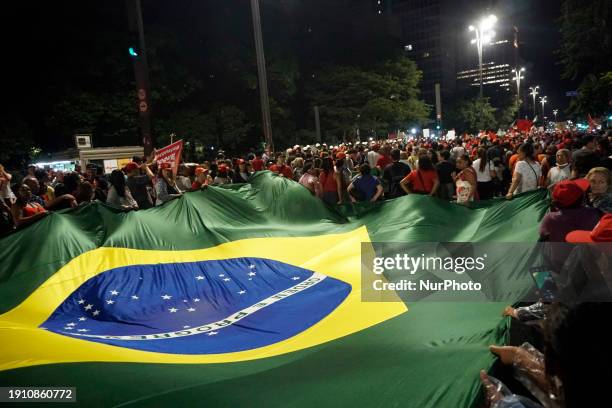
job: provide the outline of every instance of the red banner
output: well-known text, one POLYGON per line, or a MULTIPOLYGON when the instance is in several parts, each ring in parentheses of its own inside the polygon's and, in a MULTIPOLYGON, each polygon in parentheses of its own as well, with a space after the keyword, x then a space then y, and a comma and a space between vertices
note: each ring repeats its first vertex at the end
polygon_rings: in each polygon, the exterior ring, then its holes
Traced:
POLYGON ((183 140, 178 141, 173 143, 156 151, 155 159, 158 165, 162 163, 167 162, 171 163, 173 169, 173 173, 176 175, 181 158, 183 147, 183 140))
POLYGON ((529 132, 533 125, 533 122, 529 120, 525 119, 520 119, 516 121, 516 126, 519 131, 524 132, 529 132))

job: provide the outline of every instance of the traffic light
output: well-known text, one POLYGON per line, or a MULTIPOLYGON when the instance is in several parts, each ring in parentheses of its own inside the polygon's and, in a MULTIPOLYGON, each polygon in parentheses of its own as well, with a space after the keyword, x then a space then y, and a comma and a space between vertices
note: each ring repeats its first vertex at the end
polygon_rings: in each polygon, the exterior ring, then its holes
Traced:
POLYGON ((129 55, 133 57, 137 57, 138 55, 138 54, 135 48, 133 47, 129 47, 128 49, 129 55))

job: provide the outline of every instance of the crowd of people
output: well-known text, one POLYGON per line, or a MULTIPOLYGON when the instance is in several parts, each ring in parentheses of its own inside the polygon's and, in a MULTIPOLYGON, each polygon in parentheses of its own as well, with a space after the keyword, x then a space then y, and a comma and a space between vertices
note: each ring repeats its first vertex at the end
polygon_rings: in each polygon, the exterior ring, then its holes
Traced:
MULTIPOLYGON (((306 191, 332 206, 353 202, 373 202, 392 199, 411 194, 428 195, 433 200, 444 200, 466 205, 479 200, 511 200, 515 195, 539 189, 550 189, 550 210, 540 223, 540 242, 612 242, 612 154, 610 147, 612 132, 582 133, 572 131, 532 132, 512 132, 502 135, 486 131, 476 135, 465 134, 452 140, 419 139, 407 140, 392 139, 354 143, 344 143, 334 146, 323 144, 293 147, 281 152, 252 151, 240 157, 228 158, 221 151, 215 159, 198 164, 182 162, 176 171, 170 163, 160 163, 137 156, 123 168, 104 176, 95 165, 80 171, 63 172, 29 166, 25 176, 16 178, 0 165, 0 234, 6 234, 35 222, 53 211, 75 207, 97 200, 120 210, 141 210, 159 206, 185 193, 219 185, 248 182, 253 173, 268 170, 301 185, 306 191)), ((518 347, 490 347, 503 364, 512 364, 534 397, 548 406, 580 406, 580 390, 589 385, 575 375, 575 370, 583 370, 596 363, 571 357, 573 347, 581 347, 591 341, 575 335, 571 328, 580 328, 586 333, 593 328, 582 327, 584 319, 593 319, 594 313, 608 313, 604 306, 580 306, 562 311, 542 301, 522 307, 507 307, 502 314, 521 321, 544 321, 548 334, 543 354, 529 344, 518 347)), ((526 407, 539 405, 513 394, 498 380, 482 372, 481 377, 489 407, 526 407)))
MULTIPOLYGON (((547 219, 542 233, 558 239, 560 232, 553 227, 558 224, 571 225, 565 218, 582 219, 581 208, 592 208, 604 214, 612 210, 612 184, 609 177, 612 164, 610 145, 612 137, 609 133, 599 135, 562 131, 551 133, 531 131, 510 133, 500 136, 492 132, 475 135, 466 134, 453 140, 416 139, 412 140, 384 140, 359 143, 344 143, 337 146, 320 145, 296 146, 281 152, 251 152, 241 157, 227 158, 222 151, 212 160, 200 164, 182 163, 176 172, 169 163, 160 163, 137 156, 122 169, 115 170, 109 175, 102 175, 99 167, 89 166, 84 171, 64 172, 30 166, 24 176, 16 180, 0 164, 0 208, 2 215, 2 232, 6 233, 40 219, 51 211, 73 207, 95 200, 123 210, 145 209, 160 205, 185 193, 215 185, 247 182, 254 172, 268 170, 302 185, 313 195, 332 205, 361 201, 375 201, 392 199, 409 194, 427 195, 462 204, 499 197, 510 199, 518 194, 541 188, 554 189, 561 181, 574 180, 583 193, 580 202, 571 202, 571 189, 565 188, 560 199, 555 200, 556 212, 547 219), (553 221, 560 216, 565 222, 553 221)), ((575 221, 576 226, 590 226, 583 223, 575 221)))

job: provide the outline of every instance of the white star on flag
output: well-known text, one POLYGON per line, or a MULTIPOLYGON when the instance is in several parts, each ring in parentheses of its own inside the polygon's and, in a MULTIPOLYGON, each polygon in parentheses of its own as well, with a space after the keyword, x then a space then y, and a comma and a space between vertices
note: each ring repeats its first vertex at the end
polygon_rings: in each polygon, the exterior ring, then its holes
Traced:
POLYGON ((96 310, 95 309, 92 313, 93 316, 98 316, 96 315, 100 314, 100 311, 96 310))
POLYGON ((172 297, 172 296, 165 294, 166 295, 162 295, 162 299, 167 300, 171 299, 172 297))
POLYGON ((136 300, 140 299, 139 298, 138 296, 134 295, 133 296, 132 294, 131 299, 136 300))
POLYGON ((188 308, 187 311, 189 312, 193 312, 197 310, 194 308, 188 308))
POLYGON ((89 304, 85 306, 84 309, 84 310, 88 311, 93 308, 93 305, 91 304, 89 304))
POLYGON ((111 305, 115 303, 115 301, 109 299, 109 300, 106 301, 107 304, 111 305))
POLYGON ((85 321, 88 319, 85 317, 81 317, 80 316, 79 321, 85 321))
POLYGON ((71 323, 66 324, 66 326, 76 326, 76 323, 71 322, 71 323))
POLYGON ((253 264, 252 264, 250 265, 249 266, 250 269, 254 269, 257 267, 253 264))
POLYGON ((170 308, 169 311, 171 313, 175 313, 179 310, 175 308, 174 308, 170 308))
POLYGON ((218 334, 218 332, 213 331, 211 332, 210 332, 206 335, 211 336, 218 334))
POLYGON ((110 292, 112 296, 115 296, 119 294, 119 292, 115 290, 114 290, 110 292))
POLYGON ((90 330, 86 329, 79 329, 78 332, 87 332, 90 330))
POLYGON ((225 274, 220 274, 217 276, 221 277, 225 277, 225 274))
POLYGON ((186 325, 182 327, 185 329, 187 329, 191 327, 192 326, 186 325))
POLYGON ((223 279, 223 281, 229 281, 232 279, 228 278, 224 278, 226 279, 223 279))
POLYGON ((248 273, 248 276, 256 276, 256 273, 252 272, 248 273))
POLYGON ((198 298, 194 298, 193 300, 194 302, 198 302, 201 300, 198 298))
POLYGON ((195 277, 197 278, 195 279, 199 280, 203 280, 204 278, 204 276, 200 275, 195 277))
POLYGON ((74 328, 72 327, 64 327, 64 330, 71 330, 74 328))
POLYGON ((296 281, 294 280, 299 280, 300 278, 296 276, 295 275, 292 279, 292 280, 296 281))
POLYGON ((246 293, 246 290, 242 290, 237 293, 241 295, 246 293))
POLYGON ((85 302, 85 300, 84 299, 80 299, 78 302, 78 304, 84 304, 85 302))
POLYGON ((184 299, 183 302, 185 303, 189 302, 188 301, 184 299))

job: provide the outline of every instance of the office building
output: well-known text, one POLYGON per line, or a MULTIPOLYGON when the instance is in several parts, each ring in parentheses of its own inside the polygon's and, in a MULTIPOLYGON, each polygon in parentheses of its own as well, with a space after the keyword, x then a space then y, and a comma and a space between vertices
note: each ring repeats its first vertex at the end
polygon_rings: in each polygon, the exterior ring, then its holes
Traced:
MULTIPOLYGON (((446 0, 395 0, 386 8, 399 18, 400 22, 406 55, 415 61, 418 67, 423 73, 421 88, 421 96, 428 104, 435 105, 435 85, 440 84, 441 95, 443 104, 451 101, 454 96, 456 88, 456 45, 457 23, 453 11, 453 2, 446 0)), ((386 1, 381 0, 384 6, 386 1)))

